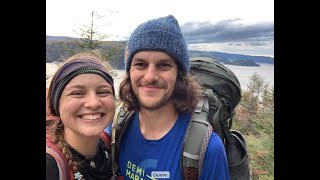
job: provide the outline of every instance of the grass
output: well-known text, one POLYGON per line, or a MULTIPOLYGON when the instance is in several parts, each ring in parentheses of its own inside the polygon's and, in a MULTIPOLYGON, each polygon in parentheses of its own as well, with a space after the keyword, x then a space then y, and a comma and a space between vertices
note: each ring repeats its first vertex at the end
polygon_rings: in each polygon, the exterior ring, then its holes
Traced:
POLYGON ((274 112, 258 112, 257 114, 249 119, 238 121, 236 115, 233 121, 234 122, 233 129, 240 130, 244 135, 246 139, 249 158, 249 162, 251 175, 251 180, 269 180, 274 179, 274 116, 274 112))

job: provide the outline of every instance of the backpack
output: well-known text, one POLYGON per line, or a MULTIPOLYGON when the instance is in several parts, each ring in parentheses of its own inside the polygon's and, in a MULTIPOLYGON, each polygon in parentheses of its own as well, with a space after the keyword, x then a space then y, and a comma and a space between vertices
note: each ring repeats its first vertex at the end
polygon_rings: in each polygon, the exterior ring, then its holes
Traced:
MULTIPOLYGON (((197 58, 191 58, 190 63, 190 74, 195 75, 205 88, 205 95, 198 103, 189 123, 185 138, 185 142, 183 146, 181 161, 182 161, 184 179, 198 179, 200 176, 204 157, 212 131, 216 132, 219 136, 224 144, 228 162, 230 177, 233 180, 249 180, 250 176, 249 165, 245 138, 239 131, 231 130, 232 122, 232 118, 234 115, 234 109, 241 99, 241 89, 240 82, 232 71, 217 61, 210 58, 202 57, 197 58)), ((133 111, 126 111, 122 105, 118 106, 112 127, 112 159, 113 173, 115 174, 118 168, 117 165, 119 149, 122 137, 133 115, 133 111)))
MULTIPOLYGON (((53 138, 50 132, 50 130, 46 125, 46 153, 50 154, 50 155, 56 160, 59 172, 59 180, 74 180, 74 175, 75 175, 71 169, 70 168, 64 155, 61 150, 57 147, 57 145, 53 143, 53 138)), ((103 131, 100 135, 101 138, 104 142, 110 149, 111 145, 111 139, 109 134, 105 131, 103 131)), ((51 120, 58 120, 58 117, 56 116, 51 115, 47 105, 46 114, 46 121, 51 120)), ((48 89, 46 89, 46 97, 48 94, 48 89)))
MULTIPOLYGON (((250 178, 249 163, 247 151, 247 147, 245 138, 241 132, 235 130, 231 130, 232 124, 232 119, 235 113, 234 110, 240 101, 241 99, 241 86, 239 80, 231 70, 219 62, 213 59, 202 57, 195 57, 190 59, 190 73, 196 76, 200 82, 205 86, 205 96, 202 101, 199 102, 191 120, 190 126, 197 127, 191 124, 199 124, 197 119, 208 122, 223 141, 225 148, 229 167, 230 177, 233 180, 249 180, 250 178)), ((198 134, 193 131, 204 131, 199 128, 193 128, 186 135, 186 142, 194 142, 189 145, 190 146, 184 145, 184 152, 191 152, 202 155, 202 151, 207 148, 199 146, 202 145, 206 146, 206 137, 202 138, 203 142, 196 141, 200 136, 192 137, 198 134), (194 145, 196 142, 199 145, 194 145), (201 147, 196 149, 196 147, 201 147)), ((192 167, 198 167, 198 174, 200 176, 203 158, 200 156, 199 161, 187 157, 183 157, 183 161, 196 161, 192 163, 192 167)), ((210 129, 211 127, 206 124, 202 123, 202 126, 206 126, 210 129)), ((207 130, 209 133, 211 136, 210 130, 207 130)), ((202 127, 203 130, 206 127, 202 127)))

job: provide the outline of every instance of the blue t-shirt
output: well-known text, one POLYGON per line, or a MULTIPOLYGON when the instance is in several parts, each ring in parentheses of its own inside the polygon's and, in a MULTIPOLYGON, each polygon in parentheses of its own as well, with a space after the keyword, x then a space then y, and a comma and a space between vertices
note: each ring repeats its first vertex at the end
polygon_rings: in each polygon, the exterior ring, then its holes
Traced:
MULTIPOLYGON (((165 136, 158 140, 146 140, 141 133, 139 126, 138 113, 135 113, 133 118, 128 127, 123 137, 120 148, 120 153, 118 165, 119 165, 121 175, 125 177, 126 180, 133 179, 146 180, 150 179, 177 180, 183 179, 182 169, 180 162, 184 137, 190 119, 190 115, 185 113, 180 113, 176 122, 170 131, 165 136)), ((205 156, 203 167, 200 179, 206 180, 210 179, 225 180, 229 180, 229 174, 225 150, 222 141, 216 133, 213 133, 210 139, 207 152, 205 156)))

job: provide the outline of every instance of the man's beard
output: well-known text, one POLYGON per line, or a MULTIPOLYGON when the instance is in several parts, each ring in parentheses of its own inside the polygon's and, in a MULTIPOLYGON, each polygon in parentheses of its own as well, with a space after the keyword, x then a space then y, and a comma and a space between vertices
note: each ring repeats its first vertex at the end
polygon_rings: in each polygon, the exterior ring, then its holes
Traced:
POLYGON ((143 108, 151 111, 159 109, 162 107, 163 107, 170 102, 171 98, 172 95, 168 96, 165 96, 159 101, 155 103, 150 105, 146 103, 143 103, 141 99, 140 100, 139 96, 136 96, 139 103, 142 109, 143 108))
MULTIPOLYGON (((160 100, 153 104, 149 104, 142 101, 137 92, 133 89, 135 96, 141 108, 143 108, 152 111, 157 110, 163 107, 168 104, 171 100, 173 92, 172 91, 170 95, 166 94, 164 94, 162 98, 160 100)), ((152 87, 166 89, 168 88, 166 84, 162 83, 158 82, 160 81, 155 81, 151 83, 143 82, 144 81, 139 81, 137 85, 137 86, 144 87, 152 87)))

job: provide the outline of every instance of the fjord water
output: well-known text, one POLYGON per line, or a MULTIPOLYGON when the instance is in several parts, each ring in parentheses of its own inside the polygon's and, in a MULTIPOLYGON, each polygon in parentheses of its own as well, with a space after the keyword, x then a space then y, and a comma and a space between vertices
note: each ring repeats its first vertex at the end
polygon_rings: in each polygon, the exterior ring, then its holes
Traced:
POLYGON ((249 77, 256 73, 261 76, 264 80, 264 82, 269 84, 269 88, 270 87, 274 85, 274 64, 270 64, 262 63, 264 64, 260 64, 260 67, 248 66, 242 66, 228 65, 224 64, 225 66, 234 72, 240 82, 242 90, 243 89, 247 89, 247 85, 248 86, 250 81, 249 77))

